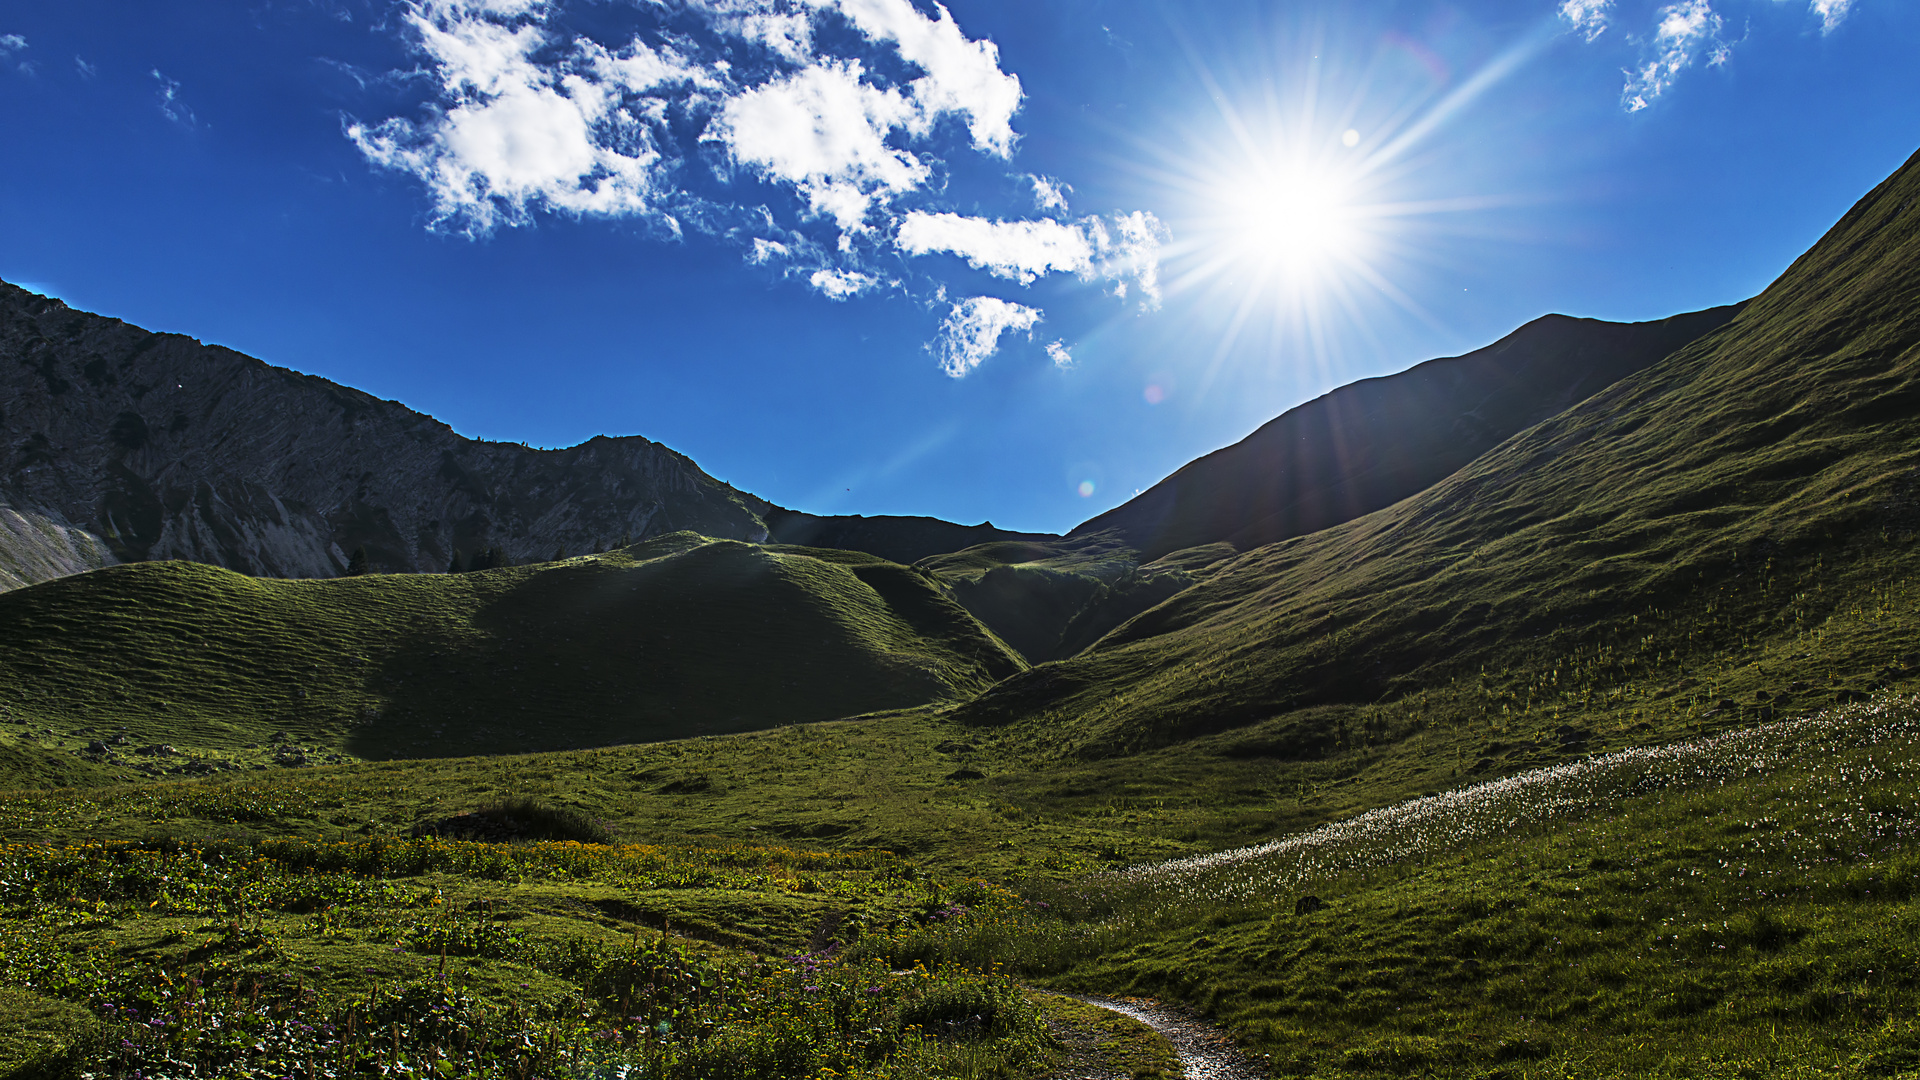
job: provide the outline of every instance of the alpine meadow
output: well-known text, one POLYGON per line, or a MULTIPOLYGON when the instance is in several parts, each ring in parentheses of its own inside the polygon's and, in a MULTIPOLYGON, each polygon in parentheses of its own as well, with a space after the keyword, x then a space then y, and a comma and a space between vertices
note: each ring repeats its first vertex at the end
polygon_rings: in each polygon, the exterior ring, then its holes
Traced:
MULTIPOLYGON (((603 436, 564 450, 470 437, 392 400, 0 282, 0 1080, 425 1077, 495 1080, 928 1080, 1920 1077, 1920 154, 1912 156, 1750 300, 1636 323, 1548 314, 1479 349, 1330 389, 1063 533, 791 509, 728 483, 650 438, 603 436)), ((1093 218, 1081 277, 1130 302, 1153 283, 1113 286, 1124 227, 1093 218)), ((419 128, 350 121, 357 151, 401 172, 419 128)))

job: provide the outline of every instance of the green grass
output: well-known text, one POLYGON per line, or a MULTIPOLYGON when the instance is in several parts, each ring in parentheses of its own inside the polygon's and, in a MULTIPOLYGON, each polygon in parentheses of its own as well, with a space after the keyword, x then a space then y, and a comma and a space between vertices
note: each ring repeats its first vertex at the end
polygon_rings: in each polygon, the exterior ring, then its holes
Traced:
POLYGON ((1216 736, 1216 757, 1303 762, 1344 757, 1359 767, 1359 783, 1395 797, 1543 760, 1567 742, 1613 746, 1817 708, 1913 674, 1920 529, 1920 322, 1920 165, 1910 164, 1867 198, 1816 247, 1727 326, 1503 444, 1423 493, 1345 524, 1205 566, 1202 581, 1112 631, 1085 653, 1008 678, 955 714, 980 728, 1001 728, 1034 759, 1081 760, 1135 756, 1216 736))
POLYGON ((0 595, 0 693, 21 769, 34 774, 32 747, 72 750, 125 733, 113 756, 125 764, 178 767, 181 760, 133 754, 139 746, 162 744, 213 754, 212 766, 341 753, 365 759, 510 752, 657 740, 831 718, 969 695, 1025 665, 920 573, 856 553, 761 547, 677 534, 620 552, 463 575, 383 575, 319 581, 270 581, 180 561, 115 567, 0 595), (302 752, 278 753, 275 739, 302 752))
POLYGON ((1775 733, 1716 738, 1654 755, 1623 755, 1355 820, 1262 852, 1030 889, 1030 906, 990 913, 961 925, 901 929, 855 946, 869 955, 930 963, 999 957, 1049 986, 1160 997, 1211 1014, 1285 1077, 1906 1076, 1920 1069, 1920 836, 1912 796, 1920 776, 1920 702, 1908 696, 1775 733))

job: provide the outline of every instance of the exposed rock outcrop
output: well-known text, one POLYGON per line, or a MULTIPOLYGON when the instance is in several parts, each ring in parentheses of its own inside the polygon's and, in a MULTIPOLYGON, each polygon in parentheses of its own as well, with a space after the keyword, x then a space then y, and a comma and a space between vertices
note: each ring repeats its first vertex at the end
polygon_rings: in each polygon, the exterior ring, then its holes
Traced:
POLYGON ((466 439, 442 423, 399 404, 177 334, 156 334, 0 282, 0 590, 121 561, 186 558, 261 576, 318 577, 344 573, 353 550, 364 547, 372 570, 394 572, 446 570, 456 554, 497 548, 515 563, 591 551, 679 530, 754 542, 766 540, 765 502, 709 477, 690 459, 643 437, 598 438, 561 451, 466 439))

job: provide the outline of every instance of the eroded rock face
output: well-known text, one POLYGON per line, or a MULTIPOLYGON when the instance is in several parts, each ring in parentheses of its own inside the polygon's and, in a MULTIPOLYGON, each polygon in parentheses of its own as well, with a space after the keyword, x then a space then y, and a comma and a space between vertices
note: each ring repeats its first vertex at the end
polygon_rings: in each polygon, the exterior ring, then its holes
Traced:
POLYGON ((393 402, 179 335, 150 332, 0 283, 0 590, 118 561, 186 558, 261 576, 324 577, 343 573, 354 549, 363 547, 375 572, 446 571, 455 554, 498 548, 514 563, 587 552, 682 529, 743 541, 765 541, 764 502, 713 479, 686 457, 641 437, 597 438, 569 449, 547 450, 463 438, 438 421, 393 402))

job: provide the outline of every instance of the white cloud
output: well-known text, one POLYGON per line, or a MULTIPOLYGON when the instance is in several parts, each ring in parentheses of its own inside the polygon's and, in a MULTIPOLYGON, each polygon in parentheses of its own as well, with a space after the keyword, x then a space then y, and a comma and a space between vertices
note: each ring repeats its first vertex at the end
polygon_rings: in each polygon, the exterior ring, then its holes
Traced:
POLYGON ((896 247, 915 256, 937 251, 957 254, 977 269, 1027 284, 1050 271, 1083 272, 1091 267, 1094 243, 1083 229, 1048 219, 1033 221, 996 221, 947 213, 914 212, 907 214, 896 235, 896 247))
POLYGON ((842 300, 863 292, 878 284, 878 278, 869 274, 831 269, 821 269, 813 272, 808 279, 812 286, 830 299, 842 300))
POLYGON ((1106 221, 1093 216, 1071 225, 1051 219, 1003 221, 954 214, 913 211, 904 216, 895 239, 895 246, 913 256, 945 251, 959 256, 976 268, 1026 285, 1051 272, 1070 272, 1086 277, 1104 277, 1114 282, 1113 295, 1123 298, 1137 291, 1143 309, 1159 306, 1158 260, 1165 229, 1153 215, 1138 211, 1106 221))
POLYGON ((76 54, 74 60, 76 70, 81 78, 90 80, 97 75, 97 66, 88 62, 76 54))
POLYGON ((1563 0, 1559 8, 1559 14, 1574 32, 1581 33, 1587 42, 1592 42, 1604 33, 1608 25, 1613 0, 1563 0))
POLYGON ((193 111, 179 99, 180 83, 163 75, 159 70, 153 69, 149 75, 161 85, 158 95, 160 112, 169 120, 188 128, 197 127, 199 122, 193 111))
POLYGON ((942 325, 939 338, 930 348, 936 353, 946 374, 956 378, 962 377, 998 351, 1000 338, 1007 332, 1026 332, 1030 338, 1032 328, 1042 319, 1042 313, 1037 309, 987 296, 974 296, 953 304, 942 325))
MULTIPOLYGON (((968 38, 945 6, 920 0, 648 0, 609 8, 636 29, 597 38, 562 30, 566 6, 591 0, 405 0, 398 23, 423 59, 417 70, 359 83, 428 91, 416 115, 346 123, 344 132, 370 163, 418 179, 432 202, 431 227, 479 238, 502 226, 529 225, 539 213, 643 219, 676 237, 688 229, 737 244, 749 264, 769 266, 835 300, 887 286, 945 305, 945 288, 929 270, 903 284, 882 268, 882 260, 946 251, 987 272, 1025 285, 1054 272, 1109 280, 1113 295, 1157 306, 1158 251, 1166 232, 1149 213, 1065 220, 1069 185, 1050 176, 1010 173, 1031 186, 1040 217, 1028 221, 963 216, 941 207, 948 161, 969 150, 992 159, 1009 159, 1019 140, 1011 124, 1024 99, 1019 78, 1001 69, 996 45, 968 38)), ((1008 330, 1030 330, 1040 311, 985 296, 954 304, 933 347, 950 373, 964 373, 987 357, 1008 330)), ((162 82, 171 108, 178 85, 162 82)))
POLYGON ((902 59, 926 72, 910 84, 913 96, 928 120, 950 112, 967 116, 974 148, 1005 158, 1010 155, 1016 137, 1010 123, 1024 96, 1018 77, 1000 70, 997 47, 990 41, 968 40, 943 4, 934 3, 937 19, 927 19, 907 0, 808 0, 817 6, 838 8, 869 41, 893 43, 902 59))
POLYGON ((1821 18, 1823 34, 1830 33, 1844 20, 1851 6, 1852 0, 1811 0, 1812 10, 1821 18))
POLYGON ((15 34, 0 35, 0 55, 5 55, 24 50, 28 48, 28 41, 21 35, 15 34))
POLYGON ((807 15, 784 12, 770 12, 752 9, 757 5, 748 4, 744 10, 711 4, 717 28, 763 48, 792 63, 804 63, 813 55, 812 24, 807 15))
POLYGON ((1046 353, 1056 366, 1064 368, 1072 366, 1073 360, 1069 347, 1061 340, 1056 340, 1045 345, 1046 353))
POLYGON ((1130 284, 1137 293, 1141 310, 1157 310, 1162 300, 1158 279, 1159 249, 1169 239, 1165 226, 1151 213, 1136 211, 1113 219, 1116 235, 1103 235, 1099 246, 1100 256, 1095 268, 1096 273, 1115 282, 1114 295, 1125 299, 1130 284))
POLYGON ((1072 191, 1071 186, 1054 178, 1029 173, 1027 179, 1033 187, 1035 204, 1038 209, 1044 212, 1058 211, 1065 213, 1069 207, 1067 197, 1072 191))
POLYGON ((843 232, 861 230, 876 196, 901 194, 916 188, 929 177, 929 168, 910 152, 888 146, 889 133, 917 122, 916 108, 895 89, 880 90, 864 82, 861 62, 849 60, 811 66, 789 77, 745 91, 729 101, 707 136, 724 143, 736 161, 755 168, 767 177, 793 184, 806 198, 813 214, 832 217, 843 232))
POLYGON ((370 161, 421 178, 434 199, 434 220, 472 235, 483 235, 502 223, 520 224, 540 207, 576 215, 639 216, 657 212, 651 199, 665 163, 650 130, 662 120, 662 110, 642 95, 665 88, 711 86, 712 78, 669 49, 658 49, 637 38, 617 53, 589 39, 573 40, 559 61, 536 62, 535 55, 552 44, 537 21, 501 23, 482 15, 535 15, 542 9, 530 0, 495 0, 491 3, 445 2, 415 6, 407 16, 451 106, 419 125, 395 117, 373 127, 350 123, 346 132, 370 161))
POLYGON ((1731 46, 1719 38, 1724 26, 1722 18, 1710 8, 1707 0, 1684 0, 1658 10, 1656 31, 1650 45, 1653 55, 1630 73, 1621 98, 1628 112, 1643 110, 1668 90, 1678 76, 1704 54, 1710 67, 1724 64, 1730 57, 1731 46))

